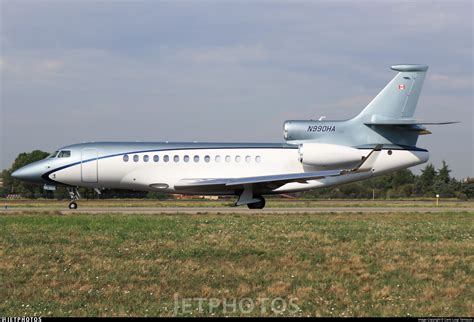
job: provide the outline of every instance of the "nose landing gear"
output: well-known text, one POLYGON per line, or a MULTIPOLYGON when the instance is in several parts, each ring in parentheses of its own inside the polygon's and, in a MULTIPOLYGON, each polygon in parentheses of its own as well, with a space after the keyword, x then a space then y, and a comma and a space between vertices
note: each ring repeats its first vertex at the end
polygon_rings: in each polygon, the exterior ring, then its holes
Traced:
POLYGON ((68 206, 68 208, 74 210, 75 208, 76 210, 78 206, 76 202, 79 198, 80 200, 80 195, 77 187, 69 187, 68 190, 71 200, 68 206))

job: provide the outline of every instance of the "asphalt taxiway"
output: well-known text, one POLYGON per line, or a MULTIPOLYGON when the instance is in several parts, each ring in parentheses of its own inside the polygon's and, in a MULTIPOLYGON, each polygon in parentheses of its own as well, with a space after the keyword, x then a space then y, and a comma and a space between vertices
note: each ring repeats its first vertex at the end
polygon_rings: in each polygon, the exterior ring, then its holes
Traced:
POLYGON ((269 207, 262 209, 249 209, 245 207, 147 207, 79 207, 78 209, 72 210, 66 208, 48 207, 10 207, 1 209, 1 213, 38 212, 53 212, 58 211, 63 214, 101 214, 110 213, 133 214, 230 214, 251 214, 249 213, 264 214, 301 214, 305 213, 309 214, 328 213, 418 213, 463 212, 474 212, 474 209, 469 207, 429 207, 423 206, 421 207, 269 207))

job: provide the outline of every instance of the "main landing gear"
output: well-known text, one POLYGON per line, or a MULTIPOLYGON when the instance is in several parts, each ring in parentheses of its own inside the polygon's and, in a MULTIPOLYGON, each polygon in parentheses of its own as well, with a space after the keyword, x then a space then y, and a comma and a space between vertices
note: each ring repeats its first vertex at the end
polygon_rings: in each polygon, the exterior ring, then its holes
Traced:
POLYGON ((254 199, 258 199, 259 201, 252 203, 247 204, 248 208, 251 209, 263 209, 265 206, 265 200, 263 196, 255 196, 254 199))
POLYGON ((253 186, 250 184, 245 184, 244 187, 243 191, 240 192, 238 200, 237 200, 235 205, 238 206, 243 205, 247 205, 249 209, 263 209, 265 206, 265 200, 263 196, 258 194, 254 195, 253 190, 253 186))
POLYGON ((68 190, 71 200, 68 206, 68 208, 74 210, 75 208, 76 210, 78 206, 76 202, 79 198, 80 200, 80 195, 77 187, 69 187, 68 190))

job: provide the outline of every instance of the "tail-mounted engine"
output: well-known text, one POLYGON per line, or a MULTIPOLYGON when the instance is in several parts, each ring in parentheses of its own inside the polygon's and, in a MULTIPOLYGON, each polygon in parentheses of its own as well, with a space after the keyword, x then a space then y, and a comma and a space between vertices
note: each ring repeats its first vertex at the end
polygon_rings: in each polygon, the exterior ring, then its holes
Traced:
POLYGON ((315 139, 322 136, 335 133, 339 122, 337 121, 325 121, 303 120, 289 120, 284 123, 284 139, 287 141, 293 141, 315 139))
POLYGON ((360 150, 350 147, 332 144, 316 143, 304 143, 299 146, 298 154, 300 162, 306 165, 324 169, 335 169, 350 168, 355 166, 362 161, 363 155, 360 150))

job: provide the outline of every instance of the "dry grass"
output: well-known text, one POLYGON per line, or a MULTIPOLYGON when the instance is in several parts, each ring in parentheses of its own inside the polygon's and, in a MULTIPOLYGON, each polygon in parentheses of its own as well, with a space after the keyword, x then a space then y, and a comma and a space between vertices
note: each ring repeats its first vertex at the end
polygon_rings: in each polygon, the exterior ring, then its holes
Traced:
MULTIPOLYGON (((303 207, 389 207, 439 207, 437 208, 449 207, 466 208, 466 210, 474 210, 474 200, 464 201, 456 199, 442 199, 439 205, 436 206, 436 199, 432 199, 392 200, 319 200, 293 199, 286 199, 276 198, 268 196, 266 207, 282 207, 286 208, 303 207)), ((95 199, 79 201, 80 207, 106 208, 119 207, 127 207, 131 208, 146 207, 224 207, 234 206, 236 198, 227 198, 214 201, 210 200, 200 199, 166 200, 140 199, 109 199, 99 200, 95 199)), ((0 199, 0 206, 3 207, 7 206, 11 208, 19 207, 26 208, 40 208, 67 209, 68 200, 56 200, 44 199, 30 200, 26 199, 14 200, 0 199)))
MULTIPOLYGON (((59 215, 32 213, 0 216, 0 316, 36 315, 51 316, 174 316, 174 298, 254 299, 257 303, 263 298, 294 299, 300 310, 296 312, 284 311, 281 315, 318 316, 473 316, 473 271, 474 267, 473 212, 424 214, 388 214, 248 215, 244 214, 210 215, 59 215)), ((274 311, 224 312, 220 305, 215 315, 275 315, 274 311)), ((208 315, 197 310, 197 302, 192 302, 193 315, 208 315)))

